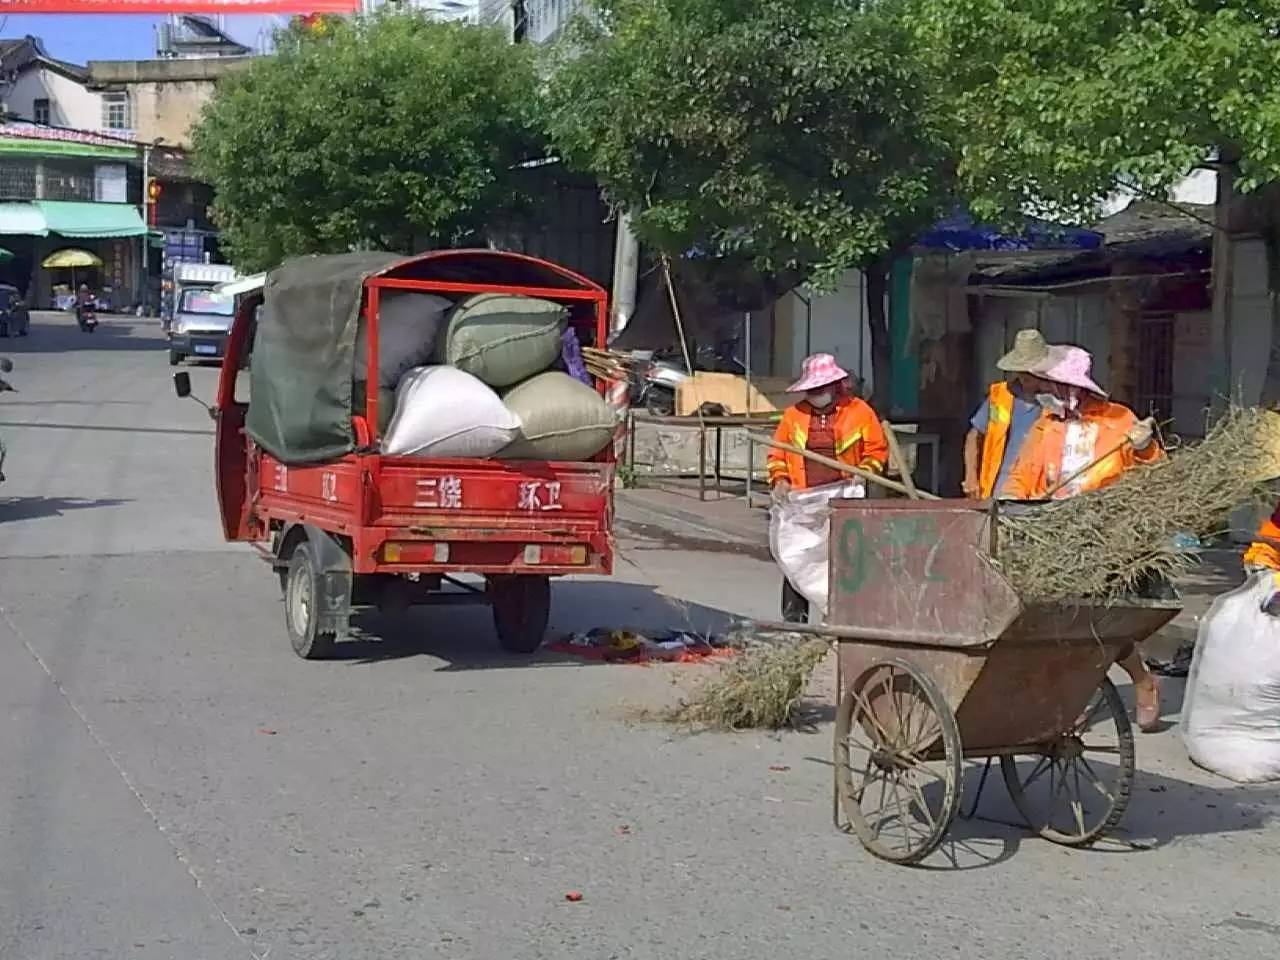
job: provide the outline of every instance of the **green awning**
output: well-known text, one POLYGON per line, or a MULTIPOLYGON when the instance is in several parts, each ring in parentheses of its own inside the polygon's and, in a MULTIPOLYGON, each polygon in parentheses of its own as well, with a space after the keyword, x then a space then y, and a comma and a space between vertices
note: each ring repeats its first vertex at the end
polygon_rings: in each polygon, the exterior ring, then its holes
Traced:
POLYGON ((0 202, 0 235, 38 236, 43 238, 49 234, 44 216, 34 203, 24 202, 0 202))
POLYGON ((36 201, 35 205, 44 216, 48 232, 71 238, 110 238, 143 236, 149 232, 137 208, 128 204, 64 201, 36 201))

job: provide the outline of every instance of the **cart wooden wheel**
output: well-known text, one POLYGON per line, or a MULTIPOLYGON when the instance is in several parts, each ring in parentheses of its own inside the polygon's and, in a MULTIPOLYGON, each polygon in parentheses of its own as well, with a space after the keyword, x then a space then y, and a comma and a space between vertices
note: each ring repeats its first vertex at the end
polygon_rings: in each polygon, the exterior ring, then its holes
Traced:
POLYGON ((1013 802, 1030 827, 1043 838, 1067 846, 1086 846, 1095 842, 1120 821, 1130 799, 1135 771, 1134 735, 1125 707, 1113 683, 1105 677, 1091 702, 1066 734, 1043 746, 1040 753, 1030 758, 1001 757, 1002 773, 1013 802))
POLYGON ((938 847, 959 810, 962 750, 955 716, 934 683, 914 666, 894 659, 873 665, 845 690, 840 701, 835 728, 834 761, 837 793, 846 816, 864 847, 879 858, 906 865, 921 861, 938 847))

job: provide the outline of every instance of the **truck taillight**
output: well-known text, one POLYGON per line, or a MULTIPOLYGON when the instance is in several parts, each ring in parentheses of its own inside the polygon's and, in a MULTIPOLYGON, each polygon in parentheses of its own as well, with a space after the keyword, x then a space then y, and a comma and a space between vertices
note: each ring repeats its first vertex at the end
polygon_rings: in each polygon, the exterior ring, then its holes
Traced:
POLYGON ((383 550, 383 561, 387 563, 448 563, 450 556, 450 545, 445 542, 393 542, 385 543, 383 550))
POLYGON ((530 544, 525 546, 523 554, 524 564, 531 566, 569 566, 584 565, 588 562, 589 550, 585 545, 566 545, 530 544))

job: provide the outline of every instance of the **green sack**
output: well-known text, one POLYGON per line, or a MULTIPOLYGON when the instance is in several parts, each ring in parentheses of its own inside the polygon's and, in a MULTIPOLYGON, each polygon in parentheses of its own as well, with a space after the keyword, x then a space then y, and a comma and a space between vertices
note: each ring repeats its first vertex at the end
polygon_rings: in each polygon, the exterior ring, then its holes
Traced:
POLYGON ((507 407, 520 418, 522 425, 520 437, 498 454, 498 458, 559 461, 583 461, 595 456, 611 442, 618 422, 613 410, 595 390, 564 373, 553 371, 538 375, 508 391, 503 398, 507 407))
POLYGON ((510 386, 548 369, 560 356, 562 335, 567 325, 568 310, 562 305, 540 299, 495 293, 474 295, 459 303, 451 313, 446 336, 444 362, 464 371, 497 388, 510 386))

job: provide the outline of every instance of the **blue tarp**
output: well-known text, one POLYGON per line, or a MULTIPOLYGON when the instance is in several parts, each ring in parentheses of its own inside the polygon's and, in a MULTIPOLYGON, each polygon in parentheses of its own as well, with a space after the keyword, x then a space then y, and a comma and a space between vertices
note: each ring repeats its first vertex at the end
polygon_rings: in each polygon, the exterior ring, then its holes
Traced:
POLYGON ((1035 219, 1027 219, 1023 230, 1019 233, 1006 232, 994 226, 976 223, 968 215, 960 214, 941 221, 917 239, 916 246, 936 250, 1006 250, 1011 251, 1056 250, 1089 250, 1102 248, 1104 241, 1102 234, 1090 230, 1062 225, 1035 219))

